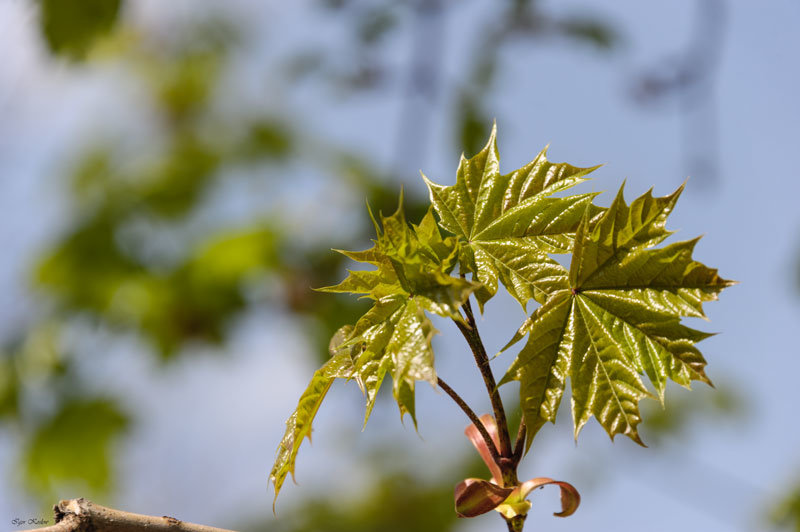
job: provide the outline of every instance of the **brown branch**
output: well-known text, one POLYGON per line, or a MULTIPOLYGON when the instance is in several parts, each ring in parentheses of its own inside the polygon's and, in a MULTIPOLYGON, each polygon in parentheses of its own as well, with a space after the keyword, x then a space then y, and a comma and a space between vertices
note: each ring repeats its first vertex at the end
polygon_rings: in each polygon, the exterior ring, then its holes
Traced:
POLYGON ((499 453, 491 437, 483 424, 475 413, 457 393, 444 381, 440 377, 437 378, 438 384, 458 405, 462 409, 473 424, 477 428, 484 440, 493 460, 499 464, 500 460, 499 453))
POLYGON ((527 430, 525 422, 524 417, 520 421, 520 423, 513 453, 513 457, 514 463, 518 465, 521 460, 523 455, 524 445, 527 435, 527 430))
POLYGON ((469 299, 463 306, 467 319, 467 325, 454 320, 459 329, 471 347, 476 363, 481 373, 490 397, 499 434, 501 456, 510 458, 512 454, 508 425, 502 401, 500 397, 496 382, 491 370, 489 359, 479 334, 469 299))
POLYGON ((172 517, 165 516, 159 517, 131 513, 109 508, 95 504, 83 498, 68 500, 63 500, 54 506, 55 518, 55 525, 22 532, 84 532, 93 531, 116 532, 232 532, 234 531, 184 522, 172 517))

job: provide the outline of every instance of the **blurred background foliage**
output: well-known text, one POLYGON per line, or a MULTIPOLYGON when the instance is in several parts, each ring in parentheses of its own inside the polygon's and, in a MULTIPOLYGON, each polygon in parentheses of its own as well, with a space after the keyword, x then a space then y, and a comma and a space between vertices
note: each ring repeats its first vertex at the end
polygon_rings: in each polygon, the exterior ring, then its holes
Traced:
MULTIPOLYGON (((391 212, 397 200, 396 174, 421 166, 429 140, 429 111, 438 93, 451 91, 443 100, 456 102, 451 129, 453 144, 472 154, 484 143, 493 118, 487 100, 504 67, 502 55, 510 45, 523 50, 548 44, 574 44, 612 55, 624 43, 623 30, 594 12, 555 16, 534 0, 499 0, 475 37, 471 69, 443 84, 439 57, 443 22, 459 7, 443 0, 323 0, 313 7, 343 30, 346 52, 308 47, 285 48, 271 74, 298 88, 306 83, 325 84, 335 93, 361 97, 400 85, 405 111, 397 133, 394 169, 378 168, 367 154, 340 147, 338 140, 307 131, 274 101, 241 113, 225 113, 218 104, 224 72, 248 42, 231 22, 211 15, 155 44, 126 25, 126 0, 38 0, 40 32, 51 53, 75 70, 87 64, 110 63, 122 69, 142 91, 143 108, 158 123, 147 149, 126 148, 106 139, 92 139, 61 176, 68 184, 72 214, 30 275, 38 303, 36 317, 4 343, 0 360, 0 417, 3 427, 21 442, 20 473, 31 495, 47 507, 68 487, 102 502, 120 481, 113 476, 115 444, 130 432, 136 414, 113 397, 94 392, 74 366, 76 357, 100 357, 102 353, 75 353, 81 347, 70 339, 70 331, 86 326, 113 335, 135 335, 164 366, 195 353, 191 346, 210 343, 223 349, 233 322, 254 305, 269 304, 295 315, 309 331, 322 358, 331 333, 364 310, 363 302, 319 294, 309 288, 337 283, 343 268, 342 257, 327 248, 359 249, 373 232, 364 208, 358 224, 337 232, 338 241, 323 245, 304 234, 308 228, 284 220, 279 202, 259 212, 220 216, 221 190, 232 179, 273 183, 276 191, 295 186, 284 179, 297 167, 316 168, 311 174, 345 187, 352 195, 365 198, 375 211, 391 212), (386 43, 399 33, 415 35, 410 65, 401 71, 386 52, 386 43)), ((244 528, 288 531, 337 530, 451 530, 456 522, 452 508, 452 481, 421 484, 407 472, 388 468, 375 488, 345 508, 323 497, 304 504, 300 520, 244 524, 244 528)), ((680 430, 694 416, 741 415, 741 401, 729 394, 710 394, 701 408, 689 409, 679 400, 644 417, 653 443, 680 430)), ((800 530, 800 490, 770 513, 774 522, 800 530)), ((679 88, 645 78, 636 97, 648 99, 679 88)), ((427 199, 406 191, 408 219, 420 220, 427 199)), ((485 476, 477 459, 464 461, 461 476, 485 476)), ((375 468, 385 468, 386 456, 371 456, 375 468)))
POLYGON ((119 16, 121 0, 88 0, 82 3, 78 9, 74 2, 61 2, 57 0, 40 0, 40 21, 42 34, 53 52, 75 59, 83 59, 99 37, 110 32, 113 28, 119 16))
POLYGON ((800 481, 797 481, 794 488, 790 491, 770 509, 769 518, 772 524, 787 530, 800 531, 800 481))

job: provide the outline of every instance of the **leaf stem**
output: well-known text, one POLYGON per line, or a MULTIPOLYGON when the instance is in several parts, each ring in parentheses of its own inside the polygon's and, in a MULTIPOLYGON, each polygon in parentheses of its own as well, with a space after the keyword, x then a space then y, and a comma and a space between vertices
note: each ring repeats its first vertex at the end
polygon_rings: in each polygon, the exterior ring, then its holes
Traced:
POLYGON ((510 459, 512 455, 508 426, 503 404, 498 391, 495 379, 491 370, 487 353, 480 337, 470 303, 468 299, 463 306, 467 320, 467 326, 454 320, 459 329, 471 348, 477 365, 481 373, 492 403, 495 419, 497 423, 500 443, 500 455, 510 459))
POLYGON ((506 521, 509 532, 522 532, 526 516, 527 515, 517 515, 512 518, 508 519, 504 518, 506 521))
POLYGON ((515 443, 513 454, 513 459, 515 464, 518 465, 521 460, 523 455, 524 445, 526 439, 527 433, 527 428, 523 417, 520 421, 518 432, 515 443))
POLYGON ((443 390, 453 399, 464 412, 470 420, 477 428, 484 440, 493 460, 497 463, 500 458, 498 451, 491 437, 483 424, 475 413, 459 395, 444 381, 439 377, 437 377, 437 384, 443 390))

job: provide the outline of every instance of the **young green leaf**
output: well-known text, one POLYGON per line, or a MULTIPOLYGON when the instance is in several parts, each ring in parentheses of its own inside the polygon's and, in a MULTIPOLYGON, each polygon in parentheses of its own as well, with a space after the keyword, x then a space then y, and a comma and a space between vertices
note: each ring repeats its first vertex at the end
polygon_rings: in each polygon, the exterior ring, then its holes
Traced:
POLYGON ((377 237, 372 248, 359 252, 336 250, 353 260, 376 266, 377 270, 363 271, 349 271, 349 276, 338 285, 318 289, 325 292, 361 294, 377 301, 386 298, 401 297, 414 298, 422 308, 439 315, 461 320, 459 309, 471 292, 480 287, 478 283, 450 276, 459 255, 459 243, 454 237, 442 238, 431 211, 426 214, 419 226, 412 228, 407 224, 401 205, 391 217, 381 217, 382 230, 376 223, 377 237))
POLYGON ((354 375, 363 383, 367 401, 365 424, 372 410, 377 392, 385 375, 390 372, 394 382, 393 392, 402 415, 409 413, 416 426, 414 403, 414 385, 417 380, 424 380, 435 386, 436 382, 430 339, 436 333, 424 310, 462 321, 459 308, 480 284, 449 275, 457 262, 459 242, 453 236, 443 239, 430 209, 419 225, 412 228, 406 222, 401 203, 396 212, 390 217, 381 216, 380 224, 376 223, 377 238, 373 247, 363 252, 343 252, 347 257, 378 267, 372 271, 351 271, 346 279, 338 285, 321 289, 322 291, 359 293, 376 300, 375 304, 358 322, 343 346, 360 346, 361 354, 356 362, 354 375))
POLYGON ((425 311, 463 321, 458 309, 480 285, 471 281, 450 276, 458 258, 459 243, 453 236, 443 239, 430 209, 418 226, 412 227, 406 223, 401 204, 392 216, 380 218, 380 224, 376 223, 377 237, 372 248, 359 252, 339 251, 351 259, 375 266, 375 270, 349 272, 348 277, 338 285, 319 289, 328 292, 346 292, 360 294, 375 301, 372 307, 352 326, 344 326, 332 339, 330 347, 332 358, 315 373, 296 410, 288 420, 286 433, 278 449, 276 461, 270 475, 275 487, 276 497, 288 473, 293 473, 298 450, 304 438, 311 436, 311 422, 335 378, 354 379, 367 397, 365 425, 371 413, 381 384, 387 373, 392 377, 394 394, 402 417, 408 412, 416 426, 414 393, 416 381, 426 381, 435 386, 437 381, 431 339, 436 332, 425 311))
POLYGON ((593 221, 586 215, 577 231, 569 277, 528 320, 528 341, 500 383, 520 380, 521 405, 528 429, 528 444, 545 421, 554 421, 567 376, 571 377, 573 415, 576 435, 593 414, 612 438, 621 432, 641 444, 637 429, 640 420, 638 401, 651 395, 638 375, 646 373, 662 402, 668 378, 688 388, 693 379, 711 384, 704 371, 706 362, 694 344, 710 335, 680 324, 681 317, 704 317, 702 303, 716 299, 720 291, 734 283, 718 276, 717 271, 693 260, 691 254, 697 239, 673 244, 659 249, 651 248, 671 234, 665 228, 665 222, 683 187, 667 197, 653 198, 650 191, 626 206, 621 189, 609 209, 593 221))
POLYGON ((431 201, 439 217, 441 226, 458 237, 463 242, 459 259, 462 270, 473 274, 473 279, 485 285, 475 293, 481 308, 496 293, 499 280, 524 308, 531 298, 541 302, 566 280, 566 271, 546 253, 563 253, 571 251, 575 231, 586 208, 596 215, 600 210, 590 204, 595 194, 584 194, 562 198, 550 196, 585 180, 585 176, 596 168, 577 168, 565 163, 554 164, 547 161, 544 149, 534 160, 510 174, 500 175, 495 127, 487 144, 475 157, 467 159, 462 156, 455 185, 447 187, 433 183, 423 175, 430 192, 431 201))
POLYGON ((294 479, 295 461, 300 446, 306 436, 311 441, 312 422, 319 408, 331 385, 336 378, 350 378, 353 371, 354 354, 352 350, 340 349, 338 344, 349 331, 350 326, 345 326, 337 332, 331 342, 331 352, 333 356, 319 369, 315 372, 310 383, 300 399, 296 409, 286 422, 286 432, 278 448, 276 459, 270 474, 270 478, 275 488, 275 501, 288 473, 291 473, 294 479))
POLYGON ((462 321, 459 308, 479 285, 468 280, 449 276, 457 260, 459 243, 454 237, 442 238, 430 209, 419 225, 412 228, 407 224, 401 205, 391 217, 381 217, 380 225, 376 222, 377 238, 373 247, 361 252, 341 251, 349 258, 376 266, 373 271, 350 271, 348 277, 338 285, 319 289, 323 291, 358 293, 375 300, 375 304, 357 323, 345 345, 358 345, 362 351, 356 364, 355 375, 363 384, 367 399, 366 424, 383 378, 390 372, 394 382, 394 395, 402 415, 409 413, 416 426, 414 403, 414 382, 423 379, 435 385, 436 381, 430 340, 435 330, 423 310, 462 321))
POLYGON ((354 331, 343 347, 353 346, 361 353, 356 361, 353 376, 363 384, 363 390, 367 398, 367 405, 364 422, 365 426, 370 415, 383 379, 389 372, 394 382, 393 392, 402 416, 406 413, 410 414, 415 425, 414 387, 417 380, 424 380, 435 386, 436 382, 433 353, 430 341, 436 331, 414 297, 394 296, 379 300, 357 323, 354 331))

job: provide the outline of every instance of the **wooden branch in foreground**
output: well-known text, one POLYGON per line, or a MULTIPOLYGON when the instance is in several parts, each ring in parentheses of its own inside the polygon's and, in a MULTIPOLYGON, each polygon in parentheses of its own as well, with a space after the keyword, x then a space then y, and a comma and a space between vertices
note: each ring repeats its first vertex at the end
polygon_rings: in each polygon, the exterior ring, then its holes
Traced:
POLYGON ((172 517, 165 516, 159 517, 137 514, 105 507, 91 502, 83 498, 63 500, 54 506, 55 518, 55 525, 46 527, 22 532, 139 532, 144 531, 157 532, 234 532, 229 530, 184 522, 172 517))

